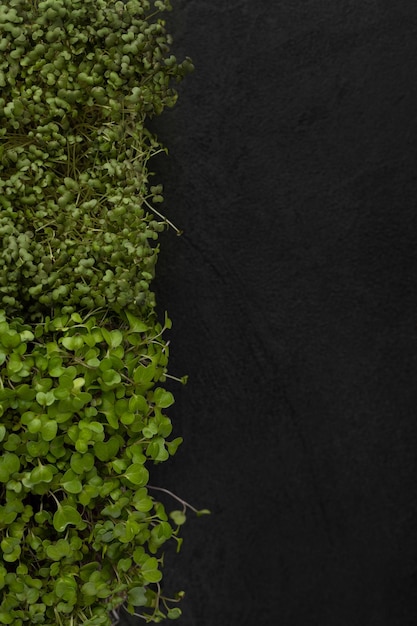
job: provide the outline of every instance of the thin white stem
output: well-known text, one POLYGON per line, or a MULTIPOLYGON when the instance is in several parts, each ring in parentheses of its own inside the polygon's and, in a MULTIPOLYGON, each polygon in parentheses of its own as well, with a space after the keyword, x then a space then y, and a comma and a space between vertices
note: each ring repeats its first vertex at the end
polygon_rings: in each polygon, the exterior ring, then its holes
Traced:
POLYGON ((162 214, 149 204, 145 197, 143 200, 150 210, 157 215, 166 223, 174 229, 178 236, 182 234, 183 231, 179 230, 175 225, 162 214))
POLYGON ((151 489, 160 491, 165 493, 169 495, 179 502, 185 507, 187 507, 196 513, 198 513, 198 510, 187 502, 182 499, 172 492, 164 488, 153 486, 148 484, 146 487, 151 489))

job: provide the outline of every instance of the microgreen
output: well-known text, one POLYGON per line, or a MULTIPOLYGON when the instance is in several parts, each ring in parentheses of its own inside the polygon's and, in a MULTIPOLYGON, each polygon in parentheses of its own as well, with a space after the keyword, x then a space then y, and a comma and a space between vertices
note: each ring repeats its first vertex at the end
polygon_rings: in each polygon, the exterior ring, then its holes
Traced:
POLYGON ((156 13, 146 0, 113 3, 109 0, 91 0, 81 3, 74 0, 7 0, 0 8, 0 108, 1 130, 0 163, 0 232, 3 244, 0 253, 0 304, 9 309, 37 315, 40 309, 57 308, 63 301, 68 312, 98 308, 147 312, 155 307, 155 298, 150 289, 159 249, 157 243, 159 232, 171 223, 154 206, 163 200, 162 186, 153 184, 148 165, 151 158, 165 149, 148 129, 147 121, 175 103, 178 95, 172 84, 182 79, 193 67, 189 58, 180 63, 170 52, 171 38, 159 13, 171 8, 168 1, 154 3, 156 13))
POLYGON ((155 487, 148 487, 150 464, 165 460, 176 451, 181 438, 169 440, 173 425, 164 410, 174 402, 173 396, 160 385, 167 371, 164 332, 170 325, 169 319, 162 325, 149 317, 144 325, 132 313, 120 315, 120 328, 114 329, 114 316, 90 314, 60 314, 35 323, 18 318, 9 319, 4 311, 0 311, 4 360, 0 366, 2 422, 0 432, 0 523, 1 563, 7 564, 8 577, 4 584, 4 595, 0 607, 0 619, 10 616, 13 623, 33 618, 33 606, 29 600, 21 601, 14 590, 24 580, 17 570, 23 564, 40 589, 36 601, 43 623, 52 625, 59 619, 65 624, 65 615, 72 615, 74 625, 84 623, 84 618, 94 619, 100 606, 106 605, 109 613, 125 601, 130 611, 140 596, 139 606, 150 607, 153 611, 144 615, 148 621, 158 621, 173 608, 165 605, 160 589, 162 559, 161 548, 170 538, 180 542, 178 531, 186 519, 184 511, 172 511, 169 516, 152 494, 155 487), (17 354, 21 364, 18 374, 11 366, 17 354), (96 570, 97 560, 91 560, 92 553, 100 555, 100 571, 96 570), (142 372, 151 367, 153 375, 144 381, 142 372), (141 339, 134 346, 129 340, 133 334, 141 339), (121 562, 120 567, 114 568, 115 558, 121 562), (94 345, 94 362, 90 355, 94 345), (26 375, 17 376, 23 368, 26 375))
POLYGON ((180 528, 186 520, 185 509, 203 514, 163 488, 153 487, 148 483, 153 464, 163 462, 176 452, 182 438, 171 438, 172 424, 165 412, 175 399, 163 386, 167 378, 169 317, 159 323, 152 286, 159 249, 159 233, 172 223, 155 208, 163 201, 163 186, 154 183, 149 164, 154 156, 167 150, 149 129, 148 121, 176 103, 177 95, 174 85, 193 69, 189 58, 179 62, 171 52, 172 39, 160 14, 171 9, 170 0, 3 0, 0 8, 0 356, 0 623, 20 626, 29 623, 51 626, 110 626, 121 605, 150 623, 179 617, 181 610, 171 605, 183 597, 165 598, 161 588, 164 544, 172 539, 181 546, 180 528), (160 490, 181 501, 183 509, 168 513, 152 492, 160 490))

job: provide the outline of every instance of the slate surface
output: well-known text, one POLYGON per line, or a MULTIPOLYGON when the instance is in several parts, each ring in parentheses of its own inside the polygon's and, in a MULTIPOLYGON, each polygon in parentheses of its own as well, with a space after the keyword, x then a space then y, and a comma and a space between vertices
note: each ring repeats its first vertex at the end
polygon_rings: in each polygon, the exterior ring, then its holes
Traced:
MULTIPOLYGON (((176 41, 175 52, 192 56, 197 70, 181 87, 179 105, 154 124, 170 151, 170 158, 158 161, 158 175, 166 184, 165 212, 185 233, 179 239, 171 232, 163 235, 156 284, 160 311, 167 309, 174 323, 171 337, 171 374, 190 376, 188 387, 174 389, 177 401, 170 414, 185 442, 173 461, 158 469, 154 479, 196 505, 213 509, 211 518, 189 519, 181 555, 167 558, 167 587, 187 590, 178 626, 409 626, 417 624, 417 486, 416 482, 417 330, 417 76, 417 3, 409 1, 367 0, 289 0, 250 2, 246 0, 177 0, 169 22, 176 41)), ((123 624, 144 623, 133 618, 123 624)))

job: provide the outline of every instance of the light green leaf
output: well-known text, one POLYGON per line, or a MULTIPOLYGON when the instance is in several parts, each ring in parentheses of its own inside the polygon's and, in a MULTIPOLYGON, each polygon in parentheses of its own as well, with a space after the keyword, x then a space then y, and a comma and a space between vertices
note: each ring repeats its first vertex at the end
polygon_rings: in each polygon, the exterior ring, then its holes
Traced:
POLYGON ((151 510, 153 506, 153 501, 151 497, 149 497, 146 489, 142 488, 137 490, 134 496, 133 503, 136 510, 142 512, 147 512, 151 510))
POLYGON ((76 494, 81 493, 83 489, 82 482, 78 479, 74 478, 74 479, 66 481, 61 483, 63 488, 69 493, 76 494))
POLYGON ((177 510, 173 510, 175 511, 171 511, 169 515, 176 525, 180 526, 184 524, 186 521, 186 516, 183 511, 177 510))
POLYGON ((120 458, 113 461, 112 462, 112 466, 116 473, 120 474, 124 472, 128 463, 129 462, 125 460, 127 459, 120 458))
POLYGON ((94 445, 94 452, 96 456, 100 461, 105 462, 112 460, 117 454, 119 450, 120 446, 119 440, 115 437, 111 437, 107 442, 96 442, 94 445))
POLYGON ((7 366, 7 370, 10 375, 12 375, 18 373, 23 367, 23 362, 19 355, 15 353, 12 353, 9 358, 7 366))
POLYGON ((78 586, 75 580, 72 576, 68 575, 58 579, 55 585, 55 592, 58 597, 64 600, 70 604, 75 604, 77 600, 77 590, 78 586))
POLYGON ((178 448, 183 442, 183 438, 182 437, 178 437, 173 440, 169 442, 166 442, 166 446, 170 455, 174 455, 176 452, 178 448))
POLYGON ((14 330, 10 329, 5 332, 0 334, 0 340, 4 347, 9 348, 16 348, 21 342, 21 338, 19 334, 14 330))
POLYGON ((92 357, 86 360, 86 364, 91 368, 97 368, 100 366, 100 362, 98 358, 96 357, 92 357))
POLYGON ((149 326, 141 320, 140 319, 136 317, 128 311, 126 311, 126 316, 129 322, 130 327, 133 332, 140 332, 138 333, 146 332, 149 328, 149 326))
POLYGON ((39 391, 36 395, 36 400, 40 406, 51 406, 55 401, 55 396, 53 391, 43 392, 45 391, 39 391))
POLYGON ((82 337, 78 335, 74 335, 76 336, 62 338, 61 341, 62 345, 68 350, 74 351, 78 350, 82 348, 84 344, 84 341, 82 337))
POLYGON ((51 358, 48 363, 48 372, 50 376, 55 377, 59 377, 63 374, 65 370, 63 366, 62 365, 62 360, 60 357, 56 356, 51 358))
POLYGON ((64 539, 60 539, 54 544, 49 545, 46 549, 46 553, 48 557, 55 561, 57 561, 70 555, 72 551, 70 544, 64 539))
POLYGON ((165 447, 165 441, 162 437, 158 437, 150 442, 147 447, 146 450, 147 455, 151 457, 153 460, 161 462, 167 460, 169 457, 169 453, 165 447))
POLYGON ((102 378, 105 383, 107 387, 118 385, 121 381, 121 377, 119 373, 112 369, 108 369, 102 373, 102 378))
POLYGON ((81 377, 78 377, 73 380, 73 392, 75 393, 79 393, 80 389, 85 385, 85 378, 81 377))
POLYGON ((132 565, 132 559, 130 558, 123 558, 118 561, 117 565, 117 569, 124 572, 128 572, 132 565))
POLYGON ((49 420, 42 426, 41 431, 42 438, 46 441, 51 441, 55 438, 57 434, 58 426, 57 422, 54 420, 49 420))
POLYGON ((111 338, 110 344, 109 344, 111 348, 116 348, 122 343, 123 339, 123 334, 118 330, 112 330, 110 333, 110 340, 111 338))
POLYGON ((98 589, 96 583, 92 581, 89 581, 82 585, 81 589, 82 593, 86 595, 87 596, 93 597, 97 596, 97 593, 98 589))
POLYGON ((155 557, 151 557, 146 560, 141 569, 141 573, 143 577, 147 582, 154 583, 159 582, 162 578, 162 573, 158 569, 158 562, 155 557))
POLYGON ((125 425, 130 425, 134 423, 136 419, 136 415, 134 413, 126 412, 127 413, 123 413, 120 419, 121 423, 125 425))
POLYGON ((164 521, 157 525, 159 526, 154 527, 152 531, 152 536, 154 533, 159 540, 160 541, 165 541, 171 538, 174 532, 172 527, 170 523, 165 521, 164 521))
POLYGON ((54 474, 51 468, 48 464, 47 466, 41 465, 34 468, 30 475, 30 482, 34 485, 44 482, 48 483, 52 481, 54 474))
POLYGON ((174 399, 173 394, 159 387, 155 389, 153 399, 156 405, 161 408, 166 408, 170 406, 174 403, 174 399))
POLYGON ((110 333, 107 329, 103 327, 103 328, 100 329, 102 334, 103 338, 108 345, 111 346, 112 342, 111 334, 110 333))
POLYGON ((38 417, 33 417, 33 418, 27 425, 28 432, 32 434, 38 433, 42 426, 42 420, 38 417))
POLYGON ((144 427, 142 431, 144 436, 147 438, 151 438, 158 433, 158 426, 155 421, 150 421, 146 427, 144 427))
POLYGON ((156 370, 156 364, 152 363, 147 366, 139 365, 135 370, 133 376, 134 382, 140 385, 146 385, 150 383, 154 378, 156 370))
POLYGON ((132 483, 137 486, 143 486, 147 484, 149 477, 149 473, 147 469, 143 465, 136 463, 134 463, 127 468, 123 475, 132 483))
POLYGON ((144 396, 140 395, 133 395, 129 400, 129 411, 138 412, 143 414, 147 414, 149 410, 149 406, 148 402, 144 396))

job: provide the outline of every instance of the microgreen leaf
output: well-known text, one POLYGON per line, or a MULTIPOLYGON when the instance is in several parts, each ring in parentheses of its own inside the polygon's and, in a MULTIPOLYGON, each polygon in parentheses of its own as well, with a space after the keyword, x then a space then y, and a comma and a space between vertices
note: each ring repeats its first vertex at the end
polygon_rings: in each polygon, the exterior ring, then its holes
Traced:
POLYGON ((155 583, 160 581, 162 578, 162 573, 158 569, 158 560, 154 557, 149 557, 143 564, 141 570, 142 575, 147 582, 155 583))
POLYGON ((140 587, 136 586, 131 588, 128 592, 128 602, 132 605, 138 607, 147 605, 146 587, 140 587))
POLYGON ((89 626, 109 626, 114 611, 126 600, 128 607, 149 607, 142 617, 155 622, 180 615, 162 594, 159 549, 170 538, 181 544, 162 505, 148 494, 148 461, 163 461, 176 450, 179 439, 169 442, 172 423, 162 411, 172 405, 175 398, 161 387, 166 379, 169 349, 163 333, 172 326, 166 313, 163 325, 157 322, 155 297, 151 288, 159 251, 158 236, 166 226, 179 230, 157 210, 164 198, 162 184, 150 184, 152 158, 165 150, 146 122, 174 104, 178 94, 173 86, 193 68, 188 58, 180 64, 170 50, 171 38, 159 13, 171 9, 169 0, 30 0, 6 0, 0 3, 0 197, 1 203, 0 313, 0 480, 5 494, 0 509, 0 589, 5 589, 0 607, 1 624, 85 624, 89 626))
POLYGON ((59 505, 58 508, 53 517, 53 526, 58 532, 62 532, 66 529, 68 525, 72 525, 78 527, 82 524, 81 516, 75 508, 70 505, 59 505))
POLYGON ((149 473, 147 469, 142 465, 138 463, 134 463, 127 468, 123 475, 133 484, 137 486, 144 486, 148 481, 149 477, 149 473))
POLYGON ((170 512, 170 516, 174 523, 179 526, 184 524, 186 521, 186 516, 183 511, 177 510, 175 510, 170 512))
POLYGON ((100 461, 105 462, 112 460, 117 454, 120 448, 121 442, 116 436, 112 436, 108 441, 104 442, 99 441, 94 444, 94 452, 96 456, 100 461))
POLYGON ((161 408, 167 408, 174 403, 174 399, 173 394, 159 387, 155 389, 153 398, 156 405, 161 408))
POLYGON ((48 557, 55 561, 58 561, 63 558, 70 556, 72 549, 70 545, 66 539, 60 539, 54 544, 49 545, 46 549, 46 553, 48 557))

